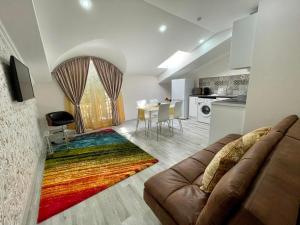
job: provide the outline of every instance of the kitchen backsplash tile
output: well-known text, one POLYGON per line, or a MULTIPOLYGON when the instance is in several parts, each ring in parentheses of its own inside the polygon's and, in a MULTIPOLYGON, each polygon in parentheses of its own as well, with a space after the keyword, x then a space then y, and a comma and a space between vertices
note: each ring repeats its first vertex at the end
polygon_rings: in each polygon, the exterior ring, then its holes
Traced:
POLYGON ((231 95, 245 95, 247 94, 249 79, 249 74, 244 74, 246 75, 242 75, 224 76, 220 77, 200 78, 199 81, 199 87, 201 88, 205 87, 209 87, 211 91, 212 94, 231 95))

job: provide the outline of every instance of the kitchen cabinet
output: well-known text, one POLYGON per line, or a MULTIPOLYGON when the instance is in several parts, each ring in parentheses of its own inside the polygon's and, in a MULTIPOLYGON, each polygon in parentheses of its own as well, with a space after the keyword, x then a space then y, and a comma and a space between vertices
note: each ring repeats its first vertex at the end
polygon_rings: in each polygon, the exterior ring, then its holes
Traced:
POLYGON ((252 58, 254 45, 256 25, 257 17, 257 13, 256 13, 247 17, 234 22, 231 42, 230 63, 230 68, 233 69, 238 69, 251 67, 252 63, 252 58))
POLYGON ((210 129, 209 136, 209 144, 211 144, 217 141, 225 136, 229 134, 235 133, 236 134, 242 134, 243 132, 244 127, 245 111, 245 104, 225 104, 217 102, 214 102, 213 104, 212 102, 211 113, 210 129))
POLYGON ((196 119, 197 117, 198 101, 198 97, 190 96, 189 99, 189 118, 191 118, 196 119))

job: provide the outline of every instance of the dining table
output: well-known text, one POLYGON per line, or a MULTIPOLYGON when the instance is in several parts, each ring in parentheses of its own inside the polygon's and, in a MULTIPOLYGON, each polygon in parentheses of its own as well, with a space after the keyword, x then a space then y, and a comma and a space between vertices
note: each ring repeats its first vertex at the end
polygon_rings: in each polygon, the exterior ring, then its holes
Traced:
POLYGON ((152 119, 153 115, 157 113, 159 110, 159 105, 162 104, 170 104, 170 111, 171 113, 174 109, 174 105, 175 106, 173 102, 161 102, 163 103, 155 104, 148 104, 141 106, 139 106, 137 107, 138 111, 139 109, 143 110, 149 114, 149 118, 148 129, 151 129, 152 127, 152 119))

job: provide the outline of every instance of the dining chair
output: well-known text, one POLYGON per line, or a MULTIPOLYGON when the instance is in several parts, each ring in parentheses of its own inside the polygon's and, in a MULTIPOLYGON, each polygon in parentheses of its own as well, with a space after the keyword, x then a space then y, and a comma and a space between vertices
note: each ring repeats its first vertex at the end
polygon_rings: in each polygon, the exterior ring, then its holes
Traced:
POLYGON ((174 118, 175 111, 175 107, 174 109, 175 105, 176 102, 172 101, 171 103, 170 101, 170 106, 169 111, 170 119, 173 115, 174 118))
POLYGON ((149 102, 149 104, 158 104, 160 102, 156 99, 150 99, 149 102))
POLYGON ((171 133, 170 129, 170 125, 169 112, 170 104, 168 103, 162 103, 164 104, 160 104, 158 110, 158 114, 156 123, 157 137, 157 142, 158 140, 159 133, 161 133, 161 128, 163 123, 168 123, 169 130, 171 133))
MULTIPOLYGON (((160 103, 159 102, 157 99, 150 99, 149 101, 149 105, 156 106, 160 103)), ((157 112, 153 112, 152 115, 152 117, 157 117, 158 116, 157 112)))
POLYGON ((141 99, 143 100, 139 100, 136 102, 138 107, 143 107, 147 105, 147 100, 145 99, 141 99))
POLYGON ((173 134, 173 127, 174 129, 173 123, 175 118, 178 122, 180 127, 180 131, 183 132, 182 120, 181 122, 182 118, 183 120, 182 115, 182 102, 180 101, 178 101, 174 103, 174 110, 172 114, 170 114, 169 118, 171 122, 172 132, 173 134))
POLYGON ((144 100, 139 100, 136 102, 137 104, 138 115, 137 116, 136 131, 134 132, 137 132, 139 124, 140 121, 144 122, 145 126, 145 135, 147 135, 147 131, 149 126, 148 127, 149 119, 149 114, 145 112, 146 111, 142 108, 145 107, 147 104, 147 100, 143 99, 144 100))

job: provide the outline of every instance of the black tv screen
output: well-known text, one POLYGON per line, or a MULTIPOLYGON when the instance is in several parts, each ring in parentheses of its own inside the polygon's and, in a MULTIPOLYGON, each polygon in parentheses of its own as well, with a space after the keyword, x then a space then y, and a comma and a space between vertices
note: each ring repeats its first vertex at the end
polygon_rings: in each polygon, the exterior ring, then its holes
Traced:
POLYGON ((13 91, 15 99, 19 102, 25 101, 29 99, 34 98, 34 94, 30 75, 28 67, 27 67, 16 58, 13 56, 11 56, 10 59, 11 83, 12 82, 13 91))

